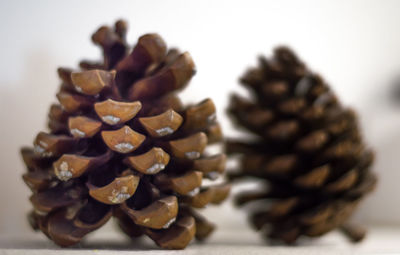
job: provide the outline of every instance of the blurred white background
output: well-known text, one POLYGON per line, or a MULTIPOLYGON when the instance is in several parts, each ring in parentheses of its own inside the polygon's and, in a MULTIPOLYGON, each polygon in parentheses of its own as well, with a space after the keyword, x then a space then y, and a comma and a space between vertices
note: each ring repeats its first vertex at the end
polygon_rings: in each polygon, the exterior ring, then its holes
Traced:
MULTIPOLYGON (((81 58, 98 59, 101 52, 90 42, 90 36, 100 24, 111 24, 118 18, 128 19, 130 27, 128 40, 132 45, 142 33, 155 32, 160 33, 168 44, 190 52, 197 66, 198 72, 182 95, 187 102, 196 102, 211 96, 218 108, 218 115, 228 136, 235 134, 225 115, 228 93, 240 89, 237 80, 247 67, 256 63, 256 55, 261 54, 269 55, 275 46, 283 44, 293 47, 311 68, 324 76, 345 104, 355 108, 359 112, 366 140, 377 153, 375 170, 381 176, 378 190, 366 200, 357 215, 359 221, 370 223, 400 223, 400 103, 393 103, 389 94, 396 78, 400 78, 400 1, 388 0, 289 1, 231 1, 155 1, 109 1, 101 0, 85 1, 71 0, 67 1, 43 0, 28 1, 22 0, 1 0, 0 5, 0 57, 0 120, 0 233, 17 234, 28 229, 25 216, 30 206, 28 201, 29 191, 22 181, 21 176, 25 170, 19 155, 19 148, 23 145, 30 145, 38 131, 45 129, 48 106, 55 101, 55 94, 59 83, 55 69, 60 66, 75 67, 81 58)), ((244 218, 227 203, 222 211, 212 210, 207 213, 213 215, 215 222, 219 218, 223 224, 244 224, 244 218), (235 214, 230 218, 225 216, 235 214)))

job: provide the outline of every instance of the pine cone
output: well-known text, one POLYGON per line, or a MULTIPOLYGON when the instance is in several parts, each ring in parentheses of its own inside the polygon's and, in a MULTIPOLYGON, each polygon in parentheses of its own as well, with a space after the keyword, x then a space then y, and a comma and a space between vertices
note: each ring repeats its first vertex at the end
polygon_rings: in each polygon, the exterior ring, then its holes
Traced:
POLYGON ((323 79, 308 69, 290 49, 283 47, 275 49, 273 59, 260 58, 259 66, 248 71, 240 81, 251 94, 250 99, 235 95, 231 97, 229 112, 236 123, 257 137, 248 141, 229 140, 226 145, 227 154, 241 154, 239 170, 230 174, 230 179, 256 179, 261 181, 263 188, 240 194, 235 198, 236 203, 241 206, 252 201, 255 208, 250 215, 250 221, 257 230, 262 230, 267 239, 293 243, 301 236, 315 237, 339 227, 352 236, 355 241, 363 238, 361 229, 356 230, 345 223, 364 196, 375 187, 376 177, 370 170, 374 155, 363 143, 357 123, 357 117, 353 111, 342 106, 323 79))
POLYGON ((168 50, 162 38, 156 34, 143 35, 130 53, 125 38, 127 27, 125 22, 117 21, 114 28, 104 26, 98 29, 92 37, 93 42, 103 48, 104 62, 82 61, 78 72, 67 68, 58 68, 58 74, 62 81, 57 97, 59 102, 51 106, 49 116, 49 132, 40 132, 34 142, 34 148, 22 148, 21 153, 28 170, 22 177, 33 193, 30 199, 34 209, 29 216, 32 227, 40 230, 61 247, 77 244, 86 234, 99 228, 114 215, 124 233, 132 237, 147 235, 163 248, 172 249, 184 249, 194 236, 201 240, 213 231, 214 225, 195 212, 193 208, 201 208, 210 203, 219 204, 227 197, 230 187, 226 184, 202 186, 202 178, 214 180, 224 172, 226 156, 222 154, 210 156, 204 153, 207 144, 220 141, 222 137, 220 127, 215 118, 215 106, 209 98, 196 105, 184 106, 174 92, 184 88, 195 73, 194 64, 188 52, 182 53, 175 49, 168 50))

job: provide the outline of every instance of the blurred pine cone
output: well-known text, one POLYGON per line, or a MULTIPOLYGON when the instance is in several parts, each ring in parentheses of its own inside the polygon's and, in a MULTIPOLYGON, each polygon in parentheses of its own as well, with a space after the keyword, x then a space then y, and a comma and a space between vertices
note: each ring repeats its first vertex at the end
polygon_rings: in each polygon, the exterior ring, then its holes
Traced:
POLYGON ((243 205, 254 200, 250 221, 257 230, 263 230, 267 238, 293 243, 301 236, 315 237, 339 227, 355 241, 361 240, 366 232, 345 223, 364 196, 375 187, 376 177, 370 170, 374 155, 363 143, 357 123, 357 117, 353 111, 342 106, 322 78, 308 69, 290 49, 283 47, 275 49, 273 59, 260 58, 259 66, 248 71, 241 79, 243 86, 250 91, 251 95, 249 99, 234 94, 231 98, 229 112, 236 123, 257 137, 246 141, 229 140, 226 145, 227 153, 241 155, 239 170, 230 174, 230 178, 243 180, 249 176, 261 181, 263 188, 240 194, 236 197, 236 204, 243 205))
POLYGON ((214 225, 195 212, 192 208, 201 208, 209 203, 217 204, 226 198, 229 192, 229 184, 202 186, 202 178, 215 179, 224 172, 226 158, 224 154, 210 156, 203 152, 208 144, 222 140, 222 133, 215 117, 215 106, 209 98, 196 105, 184 106, 174 93, 186 86, 195 73, 194 64, 188 52, 182 53, 175 49, 168 50, 162 38, 156 34, 143 35, 130 53, 125 39, 127 28, 125 21, 118 21, 113 28, 104 26, 98 29, 92 37, 93 42, 103 48, 104 62, 81 61, 79 71, 63 68, 57 69, 62 82, 57 96, 59 103, 51 106, 49 114, 49 132, 40 132, 34 142, 34 148, 22 148, 21 153, 28 170, 22 177, 33 193, 30 199, 34 209, 29 216, 32 227, 40 230, 60 246, 69 246, 78 243, 88 233, 102 226, 113 216, 117 217, 120 228, 132 238, 145 234, 155 241, 161 247, 169 249, 182 249, 195 237, 201 240, 213 231, 214 225))

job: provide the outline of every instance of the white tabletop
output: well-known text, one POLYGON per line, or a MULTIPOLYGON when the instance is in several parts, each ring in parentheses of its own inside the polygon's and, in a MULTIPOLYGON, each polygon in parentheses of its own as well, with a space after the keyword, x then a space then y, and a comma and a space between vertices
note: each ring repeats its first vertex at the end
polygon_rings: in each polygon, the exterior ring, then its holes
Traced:
POLYGON ((31 233, 23 236, 6 236, 4 235, 0 237, 0 254, 22 254, 39 255, 53 254, 57 251, 57 254, 99 254, 103 255, 110 254, 146 254, 150 255, 155 254, 206 254, 214 255, 227 254, 231 255, 256 254, 261 254, 265 255, 272 254, 276 255, 295 254, 370 254, 400 254, 400 228, 385 226, 377 226, 370 228, 368 237, 361 244, 353 244, 347 241, 347 239, 338 232, 333 232, 318 240, 308 241, 300 246, 293 246, 289 247, 281 246, 269 246, 265 244, 257 234, 246 228, 242 229, 235 228, 222 230, 215 232, 211 238, 205 243, 193 242, 183 251, 166 251, 158 249, 150 240, 143 238, 134 242, 130 242, 122 234, 112 231, 100 231, 95 233, 91 236, 82 244, 73 248, 63 249, 56 246, 39 233, 35 234, 31 233))

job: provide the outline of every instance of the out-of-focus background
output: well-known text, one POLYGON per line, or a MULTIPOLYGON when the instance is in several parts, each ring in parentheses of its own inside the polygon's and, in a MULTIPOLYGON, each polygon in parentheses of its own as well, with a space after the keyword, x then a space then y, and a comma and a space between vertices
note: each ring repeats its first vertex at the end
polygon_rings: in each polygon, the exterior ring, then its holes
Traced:
MULTIPOLYGON (((380 177, 379 188, 362 205, 357 215, 357 220, 369 224, 400 224, 400 100, 396 103, 392 94, 395 82, 400 80, 400 0, 349 0, 327 1, 323 0, 239 1, 166 1, 162 0, 132 1, 110 1, 102 0, 84 1, 72 0, 66 1, 44 0, 27 1, 23 0, 0 1, 0 170, 0 234, 17 234, 27 231, 28 227, 25 216, 30 207, 28 200, 30 192, 22 181, 21 176, 25 170, 19 155, 19 148, 24 145, 30 145, 37 133, 45 128, 47 111, 50 103, 55 102, 55 95, 59 82, 56 72, 57 66, 75 67, 81 58, 95 59, 100 58, 100 51, 90 41, 91 34, 102 24, 111 24, 120 17, 129 21, 128 41, 133 45, 141 34, 152 32, 158 32, 168 44, 190 52, 197 66, 197 72, 190 85, 181 95, 185 102, 196 102, 208 97, 213 99, 218 109, 218 116, 228 137, 235 134, 225 114, 229 92, 242 90, 236 81, 246 68, 256 63, 256 56, 260 54, 269 55, 275 46, 284 44, 293 47, 312 69, 322 74, 345 104, 358 110, 366 141, 377 153, 375 168, 380 177)), ((210 209, 207 213, 221 225, 236 224, 245 224, 244 214, 234 211, 228 201, 221 210, 210 209)))

